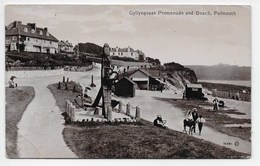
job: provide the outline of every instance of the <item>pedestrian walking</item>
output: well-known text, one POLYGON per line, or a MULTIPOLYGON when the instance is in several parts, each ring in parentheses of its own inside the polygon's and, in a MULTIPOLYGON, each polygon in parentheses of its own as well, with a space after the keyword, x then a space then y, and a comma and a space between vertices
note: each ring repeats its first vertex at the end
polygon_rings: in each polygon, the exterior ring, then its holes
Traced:
POLYGON ((218 99, 216 97, 213 101, 214 105, 213 107, 213 111, 218 111, 218 99))
MULTIPOLYGON (((192 112, 191 115, 192 113, 192 118, 195 123, 197 122, 198 116, 199 118, 197 111, 197 109, 195 108, 193 108, 192 112)), ((196 132, 196 123, 194 127, 193 129, 195 134, 196 132)))
POLYGON ((203 123, 205 123, 206 122, 204 118, 203 119, 202 115, 199 115, 199 118, 197 119, 199 131, 199 135, 201 135, 201 132, 203 127, 203 123))

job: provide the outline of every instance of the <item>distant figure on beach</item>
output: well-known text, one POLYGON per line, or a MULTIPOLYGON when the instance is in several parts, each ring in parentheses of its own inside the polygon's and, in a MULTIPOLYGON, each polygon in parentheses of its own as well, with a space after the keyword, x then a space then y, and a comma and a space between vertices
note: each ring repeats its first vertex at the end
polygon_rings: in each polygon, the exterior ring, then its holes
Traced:
MULTIPOLYGON (((195 108, 194 107, 192 111, 191 115, 192 113, 192 118, 194 122, 196 122, 199 116, 198 117, 197 109, 195 108)), ((193 129, 194 131, 195 134, 196 132, 196 124, 193 129)))
POLYGON ((239 92, 237 92, 236 96, 236 100, 239 100, 239 92))
POLYGON ((199 131, 199 135, 201 135, 202 127, 203 127, 203 123, 205 123, 205 119, 201 117, 203 116, 201 115, 200 114, 198 119, 197 119, 199 131))
POLYGON ((160 88, 161 94, 163 92, 163 88, 164 88, 162 84, 161 83, 160 88))
POLYGON ((218 111, 218 99, 216 97, 213 101, 214 105, 213 107, 213 111, 218 111))
POLYGON ((168 128, 165 126, 166 120, 163 120, 161 116, 162 115, 157 115, 157 117, 154 121, 154 126, 161 127, 165 129, 168 128))

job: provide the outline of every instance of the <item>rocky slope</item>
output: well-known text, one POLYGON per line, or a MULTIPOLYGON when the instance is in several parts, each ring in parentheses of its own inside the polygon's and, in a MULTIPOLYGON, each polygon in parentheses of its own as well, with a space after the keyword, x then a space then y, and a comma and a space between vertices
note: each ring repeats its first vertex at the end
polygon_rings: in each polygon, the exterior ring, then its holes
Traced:
POLYGON ((197 81, 197 77, 194 71, 190 69, 183 66, 183 65, 173 62, 169 62, 171 63, 166 63, 163 65, 164 69, 163 71, 166 75, 166 79, 169 83, 177 88, 184 88, 187 82, 188 83, 196 83, 197 81))

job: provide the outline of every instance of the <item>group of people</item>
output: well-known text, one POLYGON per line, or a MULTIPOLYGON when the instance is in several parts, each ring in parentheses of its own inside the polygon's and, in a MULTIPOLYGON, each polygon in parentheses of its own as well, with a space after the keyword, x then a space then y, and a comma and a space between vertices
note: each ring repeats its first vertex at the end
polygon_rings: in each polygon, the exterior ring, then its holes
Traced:
POLYGON ((193 108, 192 111, 190 110, 187 111, 186 118, 187 121, 194 121, 195 123, 194 127, 193 128, 193 132, 196 133, 196 124, 198 124, 199 134, 200 136, 201 134, 201 132, 203 127, 203 123, 205 123, 205 119, 201 116, 203 115, 198 115, 197 110, 196 108, 193 108))
MULTIPOLYGON (((204 118, 203 119, 202 115, 198 115, 197 110, 196 108, 193 108, 191 112, 191 110, 188 110, 186 116, 186 120, 192 122, 192 121, 196 123, 195 124, 192 130, 193 130, 194 133, 196 133, 196 124, 198 124, 199 134, 200 136, 202 131, 203 126, 203 122, 204 123, 206 122, 204 118)), ((164 125, 166 124, 166 120, 163 120, 161 115, 157 115, 156 119, 153 121, 154 125, 155 126, 160 127, 165 129, 168 128, 164 125)))

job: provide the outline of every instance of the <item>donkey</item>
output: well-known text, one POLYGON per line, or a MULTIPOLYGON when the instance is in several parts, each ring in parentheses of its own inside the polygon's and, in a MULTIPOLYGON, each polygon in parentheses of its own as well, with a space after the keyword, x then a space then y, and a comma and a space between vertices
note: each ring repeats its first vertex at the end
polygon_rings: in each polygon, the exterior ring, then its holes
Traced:
POLYGON ((189 128, 189 134, 192 135, 193 133, 194 127, 195 129, 196 122, 192 120, 190 120, 184 119, 183 122, 184 129, 183 132, 187 133, 186 128, 187 125, 189 128))

